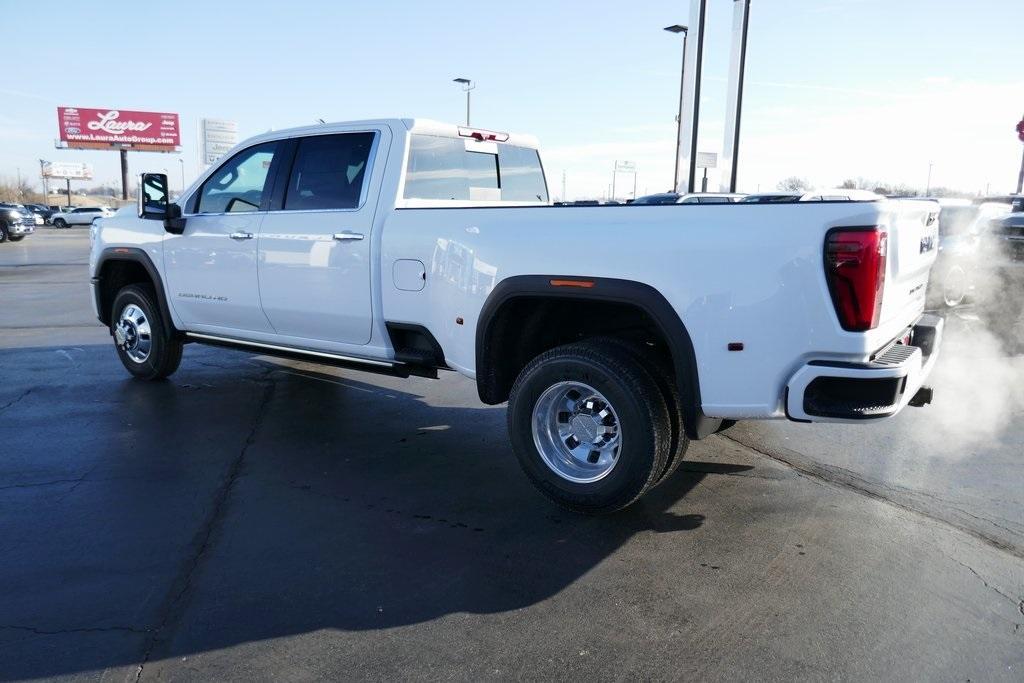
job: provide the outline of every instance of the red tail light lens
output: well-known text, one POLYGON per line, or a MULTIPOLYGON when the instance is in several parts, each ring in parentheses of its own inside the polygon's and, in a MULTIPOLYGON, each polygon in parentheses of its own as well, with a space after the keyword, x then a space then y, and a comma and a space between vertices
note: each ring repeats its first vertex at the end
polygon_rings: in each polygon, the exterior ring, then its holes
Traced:
POLYGON ((884 288, 887 256, 887 233, 876 227, 865 229, 834 229, 826 236, 825 253, 825 264, 826 276, 835 309, 842 327, 850 331, 862 331, 878 327, 884 288))

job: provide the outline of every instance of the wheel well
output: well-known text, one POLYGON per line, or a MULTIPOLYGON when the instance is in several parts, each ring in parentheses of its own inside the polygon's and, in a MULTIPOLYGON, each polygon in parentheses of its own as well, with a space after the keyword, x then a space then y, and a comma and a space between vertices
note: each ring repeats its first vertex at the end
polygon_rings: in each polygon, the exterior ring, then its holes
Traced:
POLYGON ((477 370, 478 391, 482 402, 496 404, 507 400, 512 386, 522 369, 536 356, 555 347, 593 337, 620 337, 648 345, 654 355, 670 373, 674 367, 671 349, 659 326, 649 313, 636 304, 613 301, 526 295, 508 299, 492 314, 486 324, 477 370))
POLYGON ((131 284, 148 284, 153 287, 155 284, 146 269, 140 262, 132 260, 107 260, 102 266, 99 276, 99 291, 98 304, 100 320, 106 325, 110 324, 111 307, 118 292, 124 287, 131 284))

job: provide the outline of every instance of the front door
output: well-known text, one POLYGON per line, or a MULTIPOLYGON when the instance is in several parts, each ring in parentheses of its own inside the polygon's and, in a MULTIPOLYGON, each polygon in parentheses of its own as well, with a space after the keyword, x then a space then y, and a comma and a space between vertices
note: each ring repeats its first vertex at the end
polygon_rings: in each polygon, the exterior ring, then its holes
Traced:
POLYGON ((245 149, 229 159, 210 176, 186 207, 184 234, 167 236, 164 246, 164 261, 171 304, 189 330, 229 334, 251 332, 273 332, 260 306, 257 273, 257 239, 261 223, 265 219, 278 142, 268 142, 245 149))
POLYGON ((376 200, 368 200, 373 164, 383 131, 356 131, 345 133, 313 136, 297 139, 290 171, 278 209, 266 214, 259 233, 259 290, 264 312, 278 334, 292 339, 365 345, 370 340, 372 327, 370 247, 376 200))

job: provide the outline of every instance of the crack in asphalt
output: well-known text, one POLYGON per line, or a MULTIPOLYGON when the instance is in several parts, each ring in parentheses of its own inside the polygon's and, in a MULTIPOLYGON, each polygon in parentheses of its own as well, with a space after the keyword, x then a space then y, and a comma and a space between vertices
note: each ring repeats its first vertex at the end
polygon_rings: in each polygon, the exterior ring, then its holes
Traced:
POLYGON ((126 626, 92 627, 84 627, 60 629, 55 629, 51 630, 28 626, 11 624, 0 624, 0 630, 13 630, 24 631, 39 635, 58 635, 80 633, 126 632, 140 634, 150 633, 150 629, 139 629, 134 627, 126 626))
POLYGON ((163 615, 144 648, 142 660, 138 666, 135 678, 136 683, 141 679, 146 665, 161 642, 161 636, 165 630, 173 627, 182 614, 186 605, 184 601, 192 586, 192 581, 213 541, 213 535, 226 513, 227 505, 234 486, 241 474, 246 454, 254 442, 265 412, 274 392, 275 384, 268 380, 269 371, 261 379, 265 384, 263 395, 256 409, 249 432, 238 454, 231 463, 223 482, 214 495, 210 512, 195 536, 192 545, 196 548, 185 561, 161 611, 163 615), (172 589, 175 584, 181 586, 176 590, 172 589))
MULTIPOLYGON (((1012 603, 1015 607, 1017 612, 1024 616, 1024 601, 1021 597, 1010 595, 998 587, 989 583, 980 573, 971 566, 952 556, 940 549, 939 551, 949 559, 966 569, 983 584, 983 586, 1012 603)), ((1014 626, 1014 633, 1018 633, 1024 624, 1013 622, 1014 626)))
MULTIPOLYGON (((740 440, 725 433, 716 435, 722 438, 789 467, 804 476, 854 492, 892 505, 896 507, 919 515, 962 532, 986 544, 1020 559, 1024 559, 1024 546, 994 536, 925 507, 911 500, 900 500, 899 489, 880 482, 868 480, 846 469, 822 464, 795 454, 790 455, 763 449, 740 440)), ((970 517, 981 520, 1007 531, 1012 531, 990 520, 966 513, 970 517)), ((905 489, 907 497, 917 493, 905 489)))
POLYGON ((20 395, 16 398, 10 401, 6 404, 0 407, 0 412, 4 411, 18 403, 34 391, 35 387, 33 387, 26 390, 20 395))

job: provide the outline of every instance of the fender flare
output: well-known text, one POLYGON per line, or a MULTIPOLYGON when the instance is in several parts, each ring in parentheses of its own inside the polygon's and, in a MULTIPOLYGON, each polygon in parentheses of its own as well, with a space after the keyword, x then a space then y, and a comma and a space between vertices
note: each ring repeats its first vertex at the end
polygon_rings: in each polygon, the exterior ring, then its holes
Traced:
POLYGON ((166 322, 168 330, 175 335, 179 332, 175 327, 170 311, 162 279, 149 254, 142 249, 131 247, 108 247, 103 250, 97 260, 95 271, 97 275, 91 279, 98 317, 101 322, 109 327, 110 323, 109 314, 102 305, 102 276, 103 270, 107 263, 119 261, 133 262, 141 265, 153 283, 160 312, 166 322))
POLYGON ((684 401, 684 413, 688 437, 698 439, 710 435, 719 427, 720 420, 706 417, 701 409, 700 382, 698 366, 691 336, 675 310, 660 292, 649 285, 637 281, 600 277, 545 275, 522 275, 506 278, 496 285, 483 305, 477 323, 475 343, 478 391, 483 401, 488 402, 488 382, 493 381, 493 375, 487 371, 486 359, 490 351, 489 342, 498 311, 511 300, 522 297, 537 297, 604 301, 635 306, 647 314, 657 325, 670 350, 677 383, 684 401), (560 282, 591 282, 588 286, 560 286, 551 283, 560 282))

